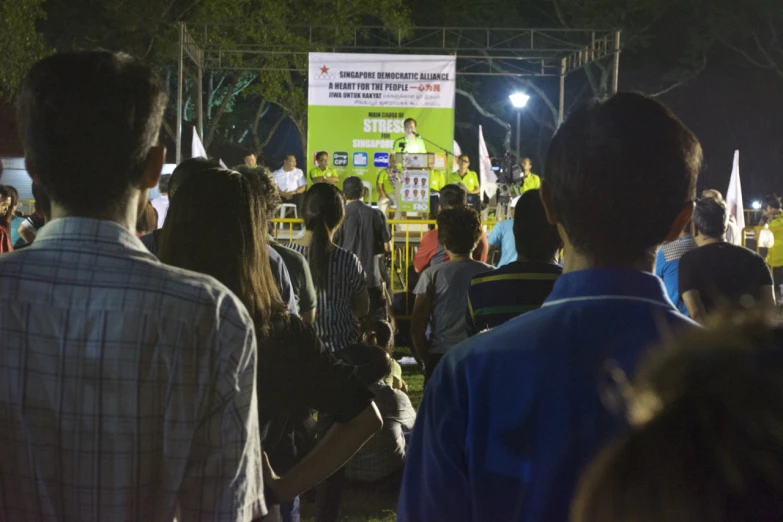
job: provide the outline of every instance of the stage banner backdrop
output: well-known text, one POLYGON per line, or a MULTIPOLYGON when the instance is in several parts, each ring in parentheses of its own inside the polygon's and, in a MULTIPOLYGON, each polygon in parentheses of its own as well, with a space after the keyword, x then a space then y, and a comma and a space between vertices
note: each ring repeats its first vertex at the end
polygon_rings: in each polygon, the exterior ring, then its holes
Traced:
MULTIPOLYGON (((315 166, 315 156, 318 151, 329 152, 330 165, 336 169, 341 180, 354 174, 372 186, 372 199, 377 200, 376 178, 381 170, 391 167, 394 141, 404 137, 403 121, 413 117, 417 122, 417 131, 423 138, 448 149, 453 144, 456 61, 453 56, 325 53, 309 53, 308 128, 308 161, 307 172, 315 166)), ((427 152, 439 153, 444 152, 430 143, 426 143, 427 152)))

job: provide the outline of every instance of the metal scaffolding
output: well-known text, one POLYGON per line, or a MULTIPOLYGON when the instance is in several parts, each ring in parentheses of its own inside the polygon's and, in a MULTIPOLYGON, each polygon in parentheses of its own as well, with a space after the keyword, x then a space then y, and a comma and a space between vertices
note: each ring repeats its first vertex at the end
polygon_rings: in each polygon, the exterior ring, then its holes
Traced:
POLYGON ((198 131, 203 140, 202 77, 204 70, 247 71, 287 71, 306 75, 306 57, 310 52, 381 53, 406 54, 445 54, 457 56, 457 76, 487 76, 559 78, 559 120, 564 120, 565 80, 570 73, 597 61, 612 59, 611 93, 618 92, 619 62, 621 50, 621 32, 612 30, 581 29, 418 27, 393 29, 381 26, 358 26, 354 27, 298 25, 284 27, 241 24, 179 24, 179 36, 177 104, 177 163, 180 159, 185 58, 189 59, 196 67, 196 106, 198 131), (242 27, 249 29, 247 43, 226 47, 222 43, 227 30, 233 35, 242 34, 242 27))

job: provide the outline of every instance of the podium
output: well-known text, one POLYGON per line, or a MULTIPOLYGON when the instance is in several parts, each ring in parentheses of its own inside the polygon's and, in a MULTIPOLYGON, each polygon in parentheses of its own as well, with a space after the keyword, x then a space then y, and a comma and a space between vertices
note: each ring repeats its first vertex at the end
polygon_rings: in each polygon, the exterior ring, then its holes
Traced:
POLYGON ((396 189, 397 207, 400 212, 417 212, 430 213, 430 172, 436 169, 446 169, 446 155, 431 153, 395 153, 390 171, 390 179, 396 189))

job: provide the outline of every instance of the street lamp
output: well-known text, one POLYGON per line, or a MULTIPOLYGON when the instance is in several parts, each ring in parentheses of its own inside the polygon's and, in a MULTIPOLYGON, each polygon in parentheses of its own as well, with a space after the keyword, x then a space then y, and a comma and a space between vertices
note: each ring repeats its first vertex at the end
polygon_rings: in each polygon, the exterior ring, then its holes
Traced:
POLYGON ((753 210, 757 210, 755 211, 761 210, 762 206, 762 202, 758 200, 754 200, 751 205, 753 210))
POLYGON ((521 119, 521 111, 526 105, 530 98, 528 95, 522 92, 516 92, 508 96, 514 108, 517 109, 517 118, 516 141, 516 151, 518 157, 520 154, 520 141, 521 119))

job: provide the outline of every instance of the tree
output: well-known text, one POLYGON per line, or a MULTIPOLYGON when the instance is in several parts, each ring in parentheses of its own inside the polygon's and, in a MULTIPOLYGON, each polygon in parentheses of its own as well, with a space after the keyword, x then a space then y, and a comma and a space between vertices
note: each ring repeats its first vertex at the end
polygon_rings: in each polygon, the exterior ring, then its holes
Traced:
POLYGON ((47 53, 43 35, 37 32, 35 25, 45 14, 42 8, 43 0, 7 0, 0 3, 0 52, 0 98, 10 100, 16 92, 30 65, 42 57, 47 53))

